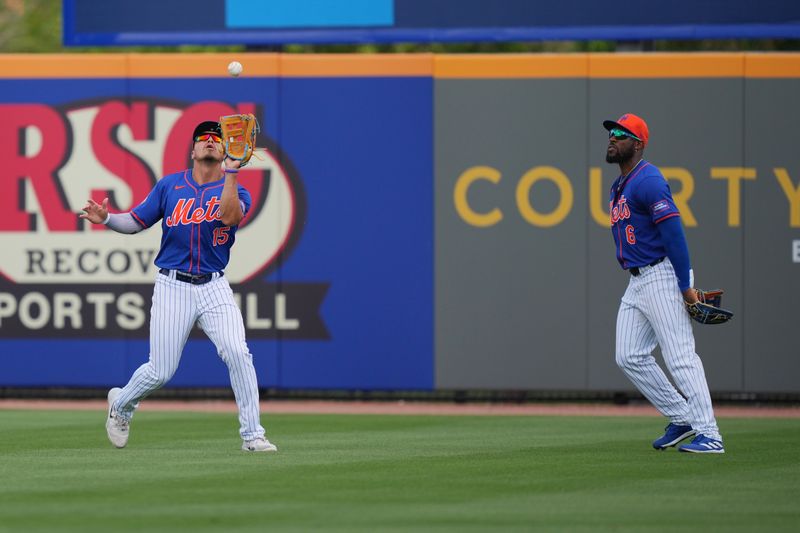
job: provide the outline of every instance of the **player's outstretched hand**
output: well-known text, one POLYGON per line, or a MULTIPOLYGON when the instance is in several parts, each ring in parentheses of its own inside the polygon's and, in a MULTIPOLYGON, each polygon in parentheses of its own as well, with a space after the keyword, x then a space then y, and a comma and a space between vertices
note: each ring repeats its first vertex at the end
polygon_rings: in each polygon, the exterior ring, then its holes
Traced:
POLYGON ((86 205, 81 209, 85 212, 81 214, 80 213, 79 218, 86 219, 95 224, 99 224, 104 222, 108 214, 108 198, 104 198, 101 205, 91 199, 88 200, 86 205))

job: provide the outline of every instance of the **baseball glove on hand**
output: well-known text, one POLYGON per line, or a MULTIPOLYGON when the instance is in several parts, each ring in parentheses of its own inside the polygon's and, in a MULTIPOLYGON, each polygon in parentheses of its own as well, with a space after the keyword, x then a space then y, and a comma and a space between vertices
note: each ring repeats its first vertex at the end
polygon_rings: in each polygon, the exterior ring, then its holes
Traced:
POLYGON ((727 310, 720 308, 722 295, 724 291, 719 289, 706 291, 699 289, 695 289, 698 298, 698 302, 692 303, 685 303, 688 313, 692 319, 702 324, 721 324, 727 322, 733 317, 733 313, 727 310))
POLYGON ((233 115, 221 116, 219 121, 224 145, 224 149, 227 157, 232 159, 241 161, 241 167, 245 166, 253 154, 255 147, 256 134, 260 132, 260 127, 257 120, 253 114, 239 114, 233 115))

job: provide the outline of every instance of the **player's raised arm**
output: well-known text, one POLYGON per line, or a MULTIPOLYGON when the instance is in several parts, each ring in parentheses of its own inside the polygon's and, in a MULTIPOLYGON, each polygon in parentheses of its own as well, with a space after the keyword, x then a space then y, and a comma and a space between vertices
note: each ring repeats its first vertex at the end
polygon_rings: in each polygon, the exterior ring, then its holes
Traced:
POLYGON ((238 192, 238 183, 237 174, 242 161, 226 159, 223 165, 225 173, 225 180, 220 200, 220 221, 227 226, 237 226, 244 216, 241 205, 238 192))

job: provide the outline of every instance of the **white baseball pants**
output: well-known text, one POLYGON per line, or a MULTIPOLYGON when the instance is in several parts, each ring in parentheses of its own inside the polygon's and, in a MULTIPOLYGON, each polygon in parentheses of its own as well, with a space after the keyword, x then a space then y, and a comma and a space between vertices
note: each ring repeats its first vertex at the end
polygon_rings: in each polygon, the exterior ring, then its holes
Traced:
POLYGON ((242 439, 249 440, 264 436, 265 432, 260 422, 258 385, 251 355, 245 340, 245 331, 242 316, 234 300, 232 291, 226 278, 215 274, 215 279, 205 284, 195 285, 174 279, 174 270, 169 276, 157 274, 152 302, 150 325, 150 356, 148 361, 136 370, 115 401, 114 409, 123 417, 130 419, 138 405, 139 401, 166 384, 176 372, 186 342, 191 330, 197 322, 217 348, 218 354, 228 367, 232 387, 239 412, 240 432, 242 439))
POLYGON ((713 439, 721 440, 701 359, 696 353, 691 320, 686 312, 674 269, 669 258, 654 266, 640 268, 640 275, 631 277, 618 312, 616 331, 616 363, 653 406, 673 423, 680 425, 690 425, 699 433, 713 439), (676 386, 670 382, 652 355, 656 345, 660 346, 666 366, 676 386))

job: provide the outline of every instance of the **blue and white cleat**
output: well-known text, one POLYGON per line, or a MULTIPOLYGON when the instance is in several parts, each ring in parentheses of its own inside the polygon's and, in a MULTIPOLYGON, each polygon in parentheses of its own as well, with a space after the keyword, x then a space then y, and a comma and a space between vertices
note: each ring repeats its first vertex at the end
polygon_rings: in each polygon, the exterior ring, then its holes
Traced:
POLYGON ((724 447, 722 441, 709 438, 699 433, 690 443, 679 447, 679 451, 683 452, 700 453, 708 453, 721 454, 725 453, 724 447))
POLYGON ((661 437, 653 442, 653 447, 658 450, 662 450, 674 446, 683 440, 695 434, 695 430, 693 430, 691 426, 685 425, 678 425, 671 423, 665 428, 665 434, 661 437))

